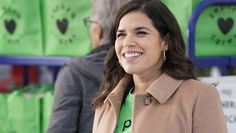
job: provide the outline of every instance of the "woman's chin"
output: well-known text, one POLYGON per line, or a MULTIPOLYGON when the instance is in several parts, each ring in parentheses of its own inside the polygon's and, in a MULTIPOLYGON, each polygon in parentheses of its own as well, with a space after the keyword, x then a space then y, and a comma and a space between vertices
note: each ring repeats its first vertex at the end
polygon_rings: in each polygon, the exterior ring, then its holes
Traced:
POLYGON ((133 69, 127 68, 125 69, 124 67, 125 72, 129 74, 134 74, 138 72, 133 69))

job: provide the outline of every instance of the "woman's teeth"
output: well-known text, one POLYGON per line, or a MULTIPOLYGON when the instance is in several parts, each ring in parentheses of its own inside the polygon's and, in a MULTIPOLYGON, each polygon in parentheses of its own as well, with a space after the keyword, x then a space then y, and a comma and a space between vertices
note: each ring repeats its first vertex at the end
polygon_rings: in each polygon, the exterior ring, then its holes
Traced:
POLYGON ((124 57, 129 58, 134 57, 138 57, 142 55, 142 53, 137 53, 139 52, 135 53, 126 53, 125 52, 124 57))

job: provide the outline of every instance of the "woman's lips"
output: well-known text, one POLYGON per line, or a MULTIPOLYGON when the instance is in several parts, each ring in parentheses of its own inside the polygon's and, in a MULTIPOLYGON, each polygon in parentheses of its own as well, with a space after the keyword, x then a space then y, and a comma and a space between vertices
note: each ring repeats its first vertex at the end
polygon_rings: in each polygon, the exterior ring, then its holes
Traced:
POLYGON ((123 56, 128 63, 132 63, 133 62, 140 57, 143 53, 141 52, 134 51, 136 52, 128 52, 123 54, 123 56))

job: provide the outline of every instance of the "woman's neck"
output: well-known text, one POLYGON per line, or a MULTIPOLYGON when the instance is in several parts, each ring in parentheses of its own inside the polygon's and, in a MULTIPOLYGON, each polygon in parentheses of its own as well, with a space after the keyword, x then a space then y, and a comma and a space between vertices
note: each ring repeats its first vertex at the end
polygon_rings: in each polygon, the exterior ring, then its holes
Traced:
POLYGON ((134 85, 133 95, 134 94, 144 94, 146 89, 148 89, 150 86, 162 73, 161 71, 158 71, 154 73, 147 73, 144 75, 133 75, 134 85))

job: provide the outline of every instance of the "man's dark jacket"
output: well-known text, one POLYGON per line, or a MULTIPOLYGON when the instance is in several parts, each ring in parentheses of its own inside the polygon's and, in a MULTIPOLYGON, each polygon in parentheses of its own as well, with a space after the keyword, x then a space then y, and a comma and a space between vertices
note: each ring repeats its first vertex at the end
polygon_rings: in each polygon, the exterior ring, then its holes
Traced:
POLYGON ((60 71, 55 84, 55 90, 54 99, 53 110, 48 130, 48 133, 92 133, 92 129, 94 114, 94 110, 92 109, 91 102, 97 93, 100 84, 103 77, 103 73, 104 59, 106 54, 110 47, 110 45, 103 45, 85 56, 86 57, 70 59, 60 71))

